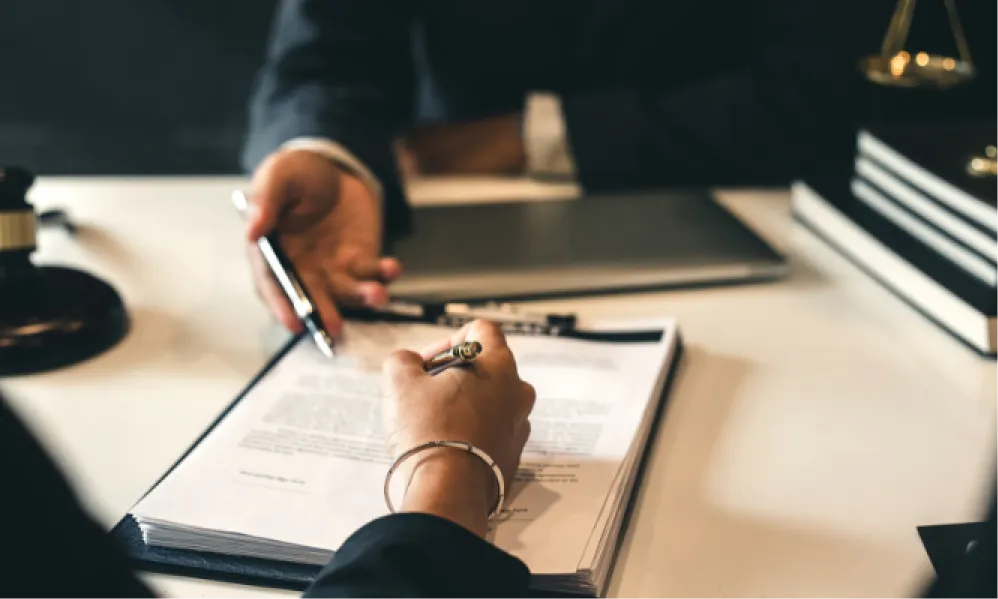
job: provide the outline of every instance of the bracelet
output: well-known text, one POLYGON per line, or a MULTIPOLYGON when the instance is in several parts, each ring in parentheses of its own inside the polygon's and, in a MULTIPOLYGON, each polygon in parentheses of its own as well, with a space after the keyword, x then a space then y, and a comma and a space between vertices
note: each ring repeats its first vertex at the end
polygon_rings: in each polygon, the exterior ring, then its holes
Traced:
POLYGON ((426 450, 441 447, 446 447, 466 451, 474 455, 484 462, 494 473, 498 486, 498 498, 488 517, 492 519, 502 512, 505 493, 505 484, 504 477, 500 469, 493 459, 485 452, 479 448, 466 442, 456 441, 439 440, 421 444, 401 454, 395 461, 387 472, 384 485, 384 498, 390 512, 395 513, 396 511, 390 497, 390 484, 393 474, 404 461, 416 454, 426 450))

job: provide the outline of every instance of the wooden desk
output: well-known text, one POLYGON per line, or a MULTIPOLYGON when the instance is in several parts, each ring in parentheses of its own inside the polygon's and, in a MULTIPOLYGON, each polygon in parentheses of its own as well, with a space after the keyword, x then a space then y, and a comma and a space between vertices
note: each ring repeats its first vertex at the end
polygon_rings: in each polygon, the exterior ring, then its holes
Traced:
MULTIPOLYGON (((793 258, 790 280, 775 284, 537 303, 536 309, 571 310, 585 317, 677 315, 689 347, 616 569, 610 594, 628 596, 899 596, 914 593, 930 569, 914 527, 974 518, 995 472, 996 364, 971 353, 792 223, 785 192, 723 193, 724 203, 793 258)), ((244 258, 240 220, 229 203, 228 191, 243 181, 231 179, 41 180, 32 197, 37 207, 65 206, 82 226, 77 240, 58 232, 43 231, 38 260, 82 266, 114 283, 125 297, 134 322, 130 336, 106 355, 64 371, 3 381, 16 407, 59 459, 87 503, 110 528, 233 397, 285 338, 254 296, 244 258)), ((412 188, 416 203, 430 196, 445 201, 523 194, 540 198, 572 190, 526 184, 486 182, 467 187, 425 182, 412 188)), ((152 575, 148 579, 162 593, 175 596, 270 596, 290 593, 152 575)))

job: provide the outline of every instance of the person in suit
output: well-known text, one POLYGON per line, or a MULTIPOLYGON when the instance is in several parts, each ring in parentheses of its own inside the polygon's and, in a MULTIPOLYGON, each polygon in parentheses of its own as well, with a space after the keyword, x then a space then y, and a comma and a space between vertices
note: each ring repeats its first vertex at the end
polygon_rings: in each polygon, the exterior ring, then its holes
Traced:
MULTIPOLYGON (((467 452, 442 448, 416 455, 399 474, 409 480, 399 513, 373 520, 350 536, 305 593, 309 597, 530 597, 530 574, 525 564, 486 541, 487 515, 497 494, 492 471, 467 452)), ((5 522, 0 541, 0 597, 153 597, 152 591, 130 568, 126 557, 85 510, 49 456, 0 394, 0 469, 5 479, 2 493, 5 522)), ((528 417, 534 403, 534 390, 519 378, 513 358, 498 327, 478 321, 420 353, 398 351, 384 365, 388 388, 385 409, 389 444, 394 455, 429 440, 447 439, 464 440, 482 449, 496 460, 508 481, 512 479, 530 431, 528 417), (443 348, 474 338, 488 348, 469 370, 453 369, 432 377, 422 370, 422 359, 443 348)), ((995 511, 992 497, 987 534, 948 571, 933 580, 926 597, 977 597, 996 596, 995 511)))
MULTIPOLYGON (((276 228, 317 304, 327 328, 335 335, 341 327, 337 304, 380 305, 388 298, 386 285, 400 274, 403 265, 382 255, 410 226, 400 173, 527 173, 538 177, 575 178, 588 193, 672 185, 780 184, 829 165, 831 156, 852 159, 853 124, 863 101, 858 59, 877 50, 895 2, 764 0, 510 0, 498 3, 445 0, 281 0, 277 7, 268 51, 250 102, 250 125, 242 163, 253 174, 254 215, 246 226, 250 242, 276 228)), ((275 315, 291 330, 301 327, 251 244, 257 290, 275 315)))

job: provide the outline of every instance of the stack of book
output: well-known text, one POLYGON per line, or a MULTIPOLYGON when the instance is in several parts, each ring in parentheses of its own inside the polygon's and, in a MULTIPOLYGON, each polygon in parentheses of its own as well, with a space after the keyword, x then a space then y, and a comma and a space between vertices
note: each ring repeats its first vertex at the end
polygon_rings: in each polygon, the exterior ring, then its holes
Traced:
POLYGON ((853 173, 845 176, 795 182, 792 188, 794 217, 924 315, 982 354, 996 355, 996 315, 998 272, 998 204, 995 175, 971 173, 967 166, 974 157, 986 157, 986 147, 995 145, 995 121, 925 126, 867 127, 859 132, 853 173))

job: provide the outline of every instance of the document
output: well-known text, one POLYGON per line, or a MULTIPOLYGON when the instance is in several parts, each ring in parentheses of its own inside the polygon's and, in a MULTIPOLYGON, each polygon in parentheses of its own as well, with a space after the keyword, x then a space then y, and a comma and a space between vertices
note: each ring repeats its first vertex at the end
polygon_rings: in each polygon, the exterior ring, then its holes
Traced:
MULTIPOLYGON (((381 363, 396 348, 421 348, 448 334, 448 328, 419 324, 348 323, 335 360, 327 361, 307 339, 288 351, 195 449, 131 511, 149 544, 253 556, 323 565, 351 533, 370 521, 388 513, 382 497, 384 478, 393 457, 387 454, 381 412, 383 393, 381 363)), ((532 430, 518 472, 508 491, 505 516, 492 524, 490 540, 526 562, 535 575, 566 575, 590 568, 607 525, 612 522, 638 444, 644 445, 649 417, 661 391, 664 369, 675 347, 674 328, 667 322, 663 339, 657 342, 611 343, 538 336, 509 336, 521 377, 535 386, 538 398, 531 418, 532 430)))

